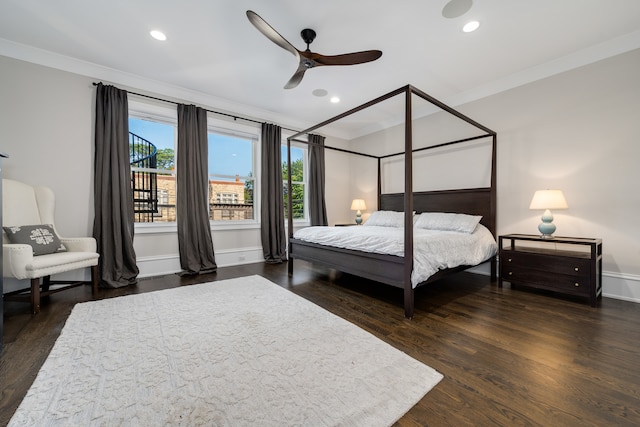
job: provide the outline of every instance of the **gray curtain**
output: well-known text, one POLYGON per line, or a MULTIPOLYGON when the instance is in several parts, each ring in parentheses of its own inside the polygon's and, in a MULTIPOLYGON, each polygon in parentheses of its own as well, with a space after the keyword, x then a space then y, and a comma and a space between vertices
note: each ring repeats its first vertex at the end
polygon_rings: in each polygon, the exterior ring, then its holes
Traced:
POLYGON ((283 185, 282 172, 281 145, 281 128, 276 125, 263 123, 261 132, 262 150, 261 168, 262 172, 261 183, 261 237, 265 263, 280 263, 286 260, 286 243, 284 217, 283 185))
POLYGON ((216 271, 217 267, 214 254, 209 218, 208 187, 208 143, 206 110, 192 105, 178 104, 177 112, 178 116, 177 178, 177 223, 180 260, 182 271, 181 275, 205 274, 216 271))
POLYGON ((324 145, 325 139, 323 136, 310 134, 308 139, 309 143, 309 204, 310 222, 312 226, 323 226, 328 224, 325 199, 325 152, 324 145))
POLYGON ((115 288, 137 283, 138 269, 133 245, 134 231, 134 219, 129 150, 128 105, 127 92, 116 88, 99 83, 97 87, 96 102, 94 186, 94 205, 95 215, 93 229, 93 235, 96 240, 100 261, 99 268, 101 285, 115 288))

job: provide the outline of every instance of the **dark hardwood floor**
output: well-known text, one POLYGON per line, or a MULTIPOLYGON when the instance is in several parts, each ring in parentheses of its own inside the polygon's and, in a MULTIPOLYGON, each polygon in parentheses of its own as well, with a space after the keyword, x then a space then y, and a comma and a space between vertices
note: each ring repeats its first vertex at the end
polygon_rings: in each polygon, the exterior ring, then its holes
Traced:
MULTIPOLYGON (((402 426, 476 426, 493 425, 516 426, 640 426, 640 304, 605 298, 596 309, 584 302, 517 288, 500 288, 486 276, 461 273, 417 290, 415 318, 410 321, 403 318, 401 290, 297 261, 294 276, 288 278, 286 265, 255 264, 223 268, 211 275, 188 278, 172 275, 140 280, 138 284, 124 289, 101 289, 95 298, 99 299, 255 274, 262 276, 348 320, 444 374, 444 379, 397 423, 402 426)), ((5 302, 5 348, 0 358, 0 425, 6 424, 30 386, 58 336, 75 303, 93 299, 89 286, 55 294, 43 304, 41 313, 33 317, 27 304, 5 302)))

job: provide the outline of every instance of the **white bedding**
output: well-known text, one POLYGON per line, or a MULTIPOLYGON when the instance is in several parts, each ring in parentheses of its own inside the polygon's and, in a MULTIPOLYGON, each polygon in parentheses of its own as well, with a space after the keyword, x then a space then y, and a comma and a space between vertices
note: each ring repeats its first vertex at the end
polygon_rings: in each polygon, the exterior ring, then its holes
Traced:
MULTIPOLYGON (((479 224, 472 234, 449 231, 440 231, 415 228, 413 232, 414 242, 414 265, 411 279, 413 287, 426 280, 440 269, 456 267, 462 265, 475 265, 487 260, 497 253, 497 243, 487 228, 479 224)), ((294 233, 294 238, 313 243, 342 248, 368 252, 404 256, 404 229, 399 227, 360 226, 340 227, 323 227, 315 226, 301 229, 294 233)))

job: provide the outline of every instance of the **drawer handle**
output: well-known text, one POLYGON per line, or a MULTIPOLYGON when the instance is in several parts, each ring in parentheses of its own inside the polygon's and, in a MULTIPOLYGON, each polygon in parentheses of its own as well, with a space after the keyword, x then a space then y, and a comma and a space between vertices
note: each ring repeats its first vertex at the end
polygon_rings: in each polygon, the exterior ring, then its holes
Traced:
POLYGON ((511 276, 513 274, 510 270, 510 272, 508 272, 508 275, 511 276))
POLYGON ((574 271, 578 272, 580 270, 578 269, 580 268, 576 267, 575 266, 574 271))
POLYGON ((513 260, 510 258, 509 257, 508 262, 511 262, 513 260))
POLYGON ((574 285, 575 287, 579 287, 581 285, 579 283, 575 283, 574 285))

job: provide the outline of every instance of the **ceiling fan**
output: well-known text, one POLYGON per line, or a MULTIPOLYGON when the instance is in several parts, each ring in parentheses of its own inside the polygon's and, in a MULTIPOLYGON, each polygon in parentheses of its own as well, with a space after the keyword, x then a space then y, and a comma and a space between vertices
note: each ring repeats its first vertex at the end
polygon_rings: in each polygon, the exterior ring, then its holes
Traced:
POLYGON ((307 45, 306 50, 302 51, 297 49, 282 36, 255 12, 248 10, 246 13, 249 20, 258 30, 277 45, 290 52, 300 61, 297 70, 283 88, 288 89, 295 88, 301 81, 306 70, 319 66, 340 65, 354 65, 373 61, 381 57, 382 52, 378 50, 373 50, 330 56, 323 55, 316 53, 310 51, 309 46, 314 40, 316 36, 316 31, 306 28, 301 31, 301 37, 307 45))

